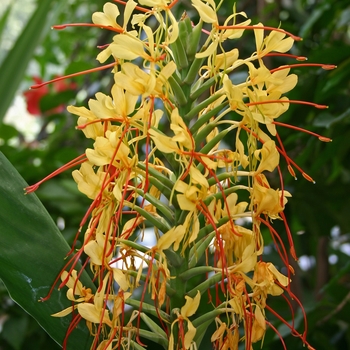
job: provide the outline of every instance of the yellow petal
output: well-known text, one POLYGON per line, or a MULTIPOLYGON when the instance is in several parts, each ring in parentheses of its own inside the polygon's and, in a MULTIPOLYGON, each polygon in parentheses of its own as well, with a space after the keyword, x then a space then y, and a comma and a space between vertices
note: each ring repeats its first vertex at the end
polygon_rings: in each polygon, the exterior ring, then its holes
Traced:
POLYGON ((168 231, 160 237, 156 245, 159 250, 164 250, 169 248, 175 241, 184 236, 185 232, 185 227, 182 225, 180 225, 175 227, 168 231))
POLYGON ((194 338, 196 333, 196 329, 193 325, 188 319, 187 321, 187 329, 188 329, 186 333, 185 334, 185 349, 189 349, 194 338))
POLYGON ((109 323, 108 310, 104 310, 104 313, 102 318, 101 316, 101 312, 96 309, 94 304, 86 303, 82 303, 77 305, 77 308, 80 315, 86 320, 93 323, 100 323, 101 321, 104 323, 109 323))
POLYGON ((253 322, 252 333, 252 341, 253 343, 259 341, 264 335, 266 330, 266 326, 265 319, 261 311, 260 307, 256 306, 255 311, 255 318, 253 322))
MULTIPOLYGON (((66 284, 66 286, 70 289, 74 290, 74 294, 77 295, 82 295, 82 291, 83 287, 82 283, 78 280, 77 279, 77 271, 75 270, 74 269, 69 277, 68 281, 66 284)), ((63 271, 61 275, 61 280, 63 281, 67 278, 68 274, 68 272, 67 271, 63 271)))
POLYGON ((212 334, 211 338, 211 342, 213 342, 222 337, 226 329, 226 323, 222 322, 224 323, 221 323, 220 327, 212 334))
POLYGON ((206 49, 202 52, 196 53, 195 57, 198 58, 204 58, 210 56, 215 53, 218 45, 218 43, 216 40, 209 45, 207 49, 206 49))
POLYGON ((90 257, 90 261, 94 264, 99 266, 102 265, 102 259, 103 251, 103 247, 99 246, 97 242, 95 241, 89 241, 84 247, 84 252, 90 257))
POLYGON ((190 296, 185 296, 186 302, 184 306, 182 307, 180 312, 183 317, 187 318, 195 314, 199 306, 201 295, 198 289, 196 296, 194 298, 188 297, 190 296))
POLYGON ((195 203, 191 201, 183 194, 179 194, 175 197, 177 197, 177 199, 179 206, 181 210, 194 211, 196 208, 196 203, 195 203))
POLYGON ((260 161, 260 163, 257 170, 255 171, 258 173, 266 170, 272 172, 279 165, 280 157, 279 153, 273 140, 266 141, 263 145, 262 149, 258 150, 257 149, 254 153, 255 157, 260 161))
POLYGON ((286 286, 289 284, 289 280, 288 277, 279 272, 276 268, 272 263, 268 263, 267 265, 269 270, 274 276, 281 284, 281 285, 286 286))
POLYGON ((128 280, 124 273, 121 270, 113 268, 113 276, 114 280, 118 283, 119 287, 124 291, 128 290, 129 289, 129 285, 128 280))
MULTIPOLYGON (((255 40, 256 44, 257 53, 259 53, 263 48, 263 43, 264 29, 254 29, 255 40)), ((262 23, 258 23, 258 24, 253 27, 261 27, 263 26, 262 23)))
POLYGON ((110 342, 110 340, 106 340, 102 341, 99 345, 96 350, 112 350, 113 342, 110 342), (107 347, 108 342, 109 344, 107 347))
POLYGON ((175 151, 179 149, 177 143, 174 141, 169 137, 164 135, 157 131, 153 129, 150 129, 149 132, 157 148, 160 152, 169 153, 174 153, 175 151))
POLYGON ((78 305, 75 305, 73 308, 72 306, 65 309, 57 313, 51 315, 51 316, 56 317, 62 317, 66 316, 71 313, 74 309, 76 309, 78 305))
POLYGON ((212 2, 214 1, 207 1, 212 4, 213 7, 211 7, 207 4, 204 3, 200 0, 192 0, 192 4, 197 10, 201 19, 203 22, 210 23, 216 23, 217 21, 217 17, 215 9, 214 11, 215 5, 216 4, 212 2))
POLYGON ((118 34, 113 39, 113 43, 109 46, 114 56, 120 59, 133 60, 139 57, 144 57, 146 54, 144 48, 144 44, 137 38, 133 36, 126 34, 118 34))
POLYGON ((120 28, 120 26, 116 23, 116 19, 119 15, 120 13, 118 8, 116 4, 110 3, 106 3, 103 7, 103 12, 97 12, 92 15, 92 20, 94 24, 98 24, 106 26, 111 26, 116 28, 120 28))

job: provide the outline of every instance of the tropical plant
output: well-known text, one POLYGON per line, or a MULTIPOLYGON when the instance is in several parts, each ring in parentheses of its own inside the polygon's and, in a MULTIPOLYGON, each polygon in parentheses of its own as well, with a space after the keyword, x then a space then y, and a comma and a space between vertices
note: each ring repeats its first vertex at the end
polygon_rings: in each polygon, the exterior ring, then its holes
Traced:
MULTIPOLYGON (((311 350, 307 337, 307 320, 301 303, 291 288, 294 271, 290 257, 297 259, 292 236, 284 211, 290 192, 286 189, 280 163, 282 157, 290 174, 296 178, 295 168, 308 181, 314 181, 288 154, 280 136, 280 127, 286 127, 328 143, 329 138, 277 120, 294 104, 325 109, 326 105, 285 97, 297 84, 297 75, 289 73, 291 69, 310 66, 328 70, 336 66, 314 63, 286 63, 292 60, 305 61, 305 57, 287 53, 300 38, 282 29, 251 22, 245 13, 232 9, 223 22, 218 14, 224 2, 194 0, 179 20, 176 14, 177 1, 126 1, 122 24, 118 24, 119 9, 116 4, 106 2, 102 12, 93 13, 93 26, 112 31, 115 35, 110 44, 102 46, 97 58, 102 64, 112 57, 112 62, 95 70, 112 69, 112 84, 110 96, 99 91, 88 103, 89 108, 70 106, 67 111, 78 116, 78 127, 93 144, 80 155, 34 185, 26 187, 27 195, 24 204, 20 193, 23 184, 3 159, 6 182, 1 192, 8 193, 7 209, 26 206, 26 216, 14 231, 31 236, 38 226, 55 233, 39 240, 31 240, 25 251, 42 251, 48 240, 57 253, 48 274, 37 280, 28 279, 28 295, 33 288, 42 302, 27 309, 64 348, 110 349, 123 347, 141 349, 151 341, 166 349, 192 349, 205 347, 203 339, 208 339, 217 348, 237 349, 241 341, 246 349, 264 339, 267 326, 274 330, 285 348, 283 336, 274 324, 280 321, 311 350), (79 190, 91 200, 69 253, 66 245, 32 194, 43 182, 80 163, 80 169, 72 171, 79 190), (272 241, 281 261, 272 263, 264 252, 265 241, 272 241), (281 295, 290 313, 276 311, 270 304, 271 297, 281 295), (245 38, 255 41, 255 50, 246 56, 238 43, 245 38), (265 62, 274 62, 275 57, 285 60, 282 65, 267 69, 265 62), (303 312, 303 322, 294 322, 295 305, 303 312), (196 12, 200 18, 196 25, 190 19, 196 12), (63 268, 59 259, 67 255, 63 268), (290 251, 285 248, 284 239, 288 240, 290 251), (284 225, 277 230, 279 220, 284 225), (75 244, 80 238, 81 246, 75 244)), ((9 271, 18 271, 28 277, 37 257, 30 255, 26 270, 19 261, 8 260, 11 267, 3 279, 14 299, 27 308, 26 301, 16 293, 16 284, 9 271)), ((17 234, 9 242, 10 229, 4 244, 10 246, 19 240, 17 234)), ((1 223, 8 229, 15 220, 13 215, 1 223)), ((55 28, 60 29, 75 25, 66 24, 55 28)))

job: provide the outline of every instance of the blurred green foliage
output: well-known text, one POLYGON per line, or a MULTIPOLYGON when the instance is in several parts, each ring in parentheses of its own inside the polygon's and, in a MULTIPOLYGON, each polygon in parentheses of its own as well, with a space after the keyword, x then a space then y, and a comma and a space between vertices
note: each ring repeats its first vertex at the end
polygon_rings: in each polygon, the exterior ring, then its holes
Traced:
MULTIPOLYGON (((285 186, 293 195, 287 206, 286 214, 294 235, 297 253, 301 257, 300 264, 290 261, 297 273, 293 280, 294 292, 302 301, 308 315, 309 327, 308 340, 317 350, 350 349, 350 291, 350 216, 348 212, 350 205, 350 72, 350 5, 348 0, 297 0, 291 1, 237 0, 237 10, 247 12, 253 23, 262 21, 265 25, 278 26, 281 22, 284 29, 301 36, 304 40, 295 44, 293 54, 308 57, 308 63, 336 64, 338 68, 330 72, 314 67, 292 69, 300 76, 297 88, 288 95, 290 99, 316 102, 330 106, 328 110, 318 110, 304 105, 291 105, 289 110, 280 121, 313 131, 333 139, 333 143, 323 143, 316 138, 297 131, 279 127, 278 131, 288 154, 308 174, 315 180, 316 184, 309 183, 299 173, 297 182, 287 173, 287 164, 281 164, 285 175, 285 186)), ((42 9, 44 1, 37 0, 37 10, 33 16, 39 16, 31 28, 31 40, 25 39, 28 34, 25 30, 0 67, 0 88, 2 99, 6 94, 6 101, 11 101, 21 82, 28 86, 32 80, 32 73, 26 69, 30 60, 35 62, 44 81, 53 78, 50 67, 57 66, 66 74, 92 68, 99 64, 94 60, 98 50, 96 46, 108 43, 110 34, 95 28, 70 28, 60 31, 46 31, 42 36, 42 28, 57 24, 91 21, 91 14, 102 9, 104 1, 68 0, 59 2, 51 0, 47 10, 42 9), (6 78, 1 72, 7 72, 6 78)), ((107 71, 76 77, 77 89, 61 95, 59 101, 53 91, 42 100, 40 106, 43 112, 37 119, 40 129, 35 140, 29 142, 15 127, 0 122, 0 144, 1 150, 22 175, 29 184, 35 183, 65 163, 83 153, 88 144, 81 133, 75 130, 75 118, 64 111, 51 114, 46 112, 59 105, 75 103, 83 106, 96 91, 108 92, 109 81, 105 78, 107 71)), ((41 186, 37 194, 59 227, 67 241, 71 243, 89 202, 78 192, 69 172, 60 175, 41 186)), ((55 349, 59 347, 45 334, 38 324, 10 299, 5 288, 0 286, 0 350, 55 349)), ((275 319, 273 315, 269 315, 269 320, 275 322, 289 349, 301 349, 300 341, 288 333, 275 319)), ((280 341, 273 331, 269 329, 264 340, 264 349, 281 349, 280 341)), ((237 40, 241 55, 254 51, 253 33, 246 33, 247 40, 237 40)), ((286 303, 270 298, 271 306, 281 314, 287 314, 286 303)), ((0 19, 0 33, 11 17, 10 11, 0 19)), ((233 6, 234 0, 225 0, 220 13, 224 19, 225 9, 233 6)), ((269 259, 278 264, 277 254, 271 246, 269 259)), ((182 0, 178 15, 187 8, 186 2, 182 0)), ((300 310, 296 309, 296 320, 302 324, 300 310)), ((276 61, 272 56, 268 67, 276 67, 276 61)), ((296 62, 286 58, 285 64, 292 64, 296 62)), ((4 117, 5 110, 0 111, 0 121, 4 117)), ((205 341, 201 348, 205 350, 205 341)))

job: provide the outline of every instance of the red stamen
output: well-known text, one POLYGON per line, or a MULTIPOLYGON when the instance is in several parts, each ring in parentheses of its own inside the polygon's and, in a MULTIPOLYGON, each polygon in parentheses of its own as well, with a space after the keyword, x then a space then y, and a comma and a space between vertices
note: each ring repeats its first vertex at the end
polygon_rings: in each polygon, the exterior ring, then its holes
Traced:
POLYGON ((295 180, 297 180, 297 178, 295 172, 293 168, 289 163, 287 167, 288 169, 288 170, 292 177, 294 177, 295 180))
POLYGON ((325 137, 313 132, 303 128, 288 124, 280 122, 274 121, 273 120, 273 124, 277 125, 282 126, 296 130, 312 135, 316 137, 321 141, 326 142, 331 142, 332 140, 332 139, 325 137))
POLYGON ((173 0, 171 4, 167 6, 168 11, 169 10, 177 4, 179 0, 173 0))
POLYGON ((290 251, 291 255, 295 261, 297 261, 299 260, 296 254, 293 238, 292 234, 289 227, 287 220, 283 211, 280 214, 284 223, 285 228, 287 233, 287 237, 289 242, 290 247, 290 251))
POLYGON ((307 180, 314 183, 315 185, 316 183, 317 182, 313 180, 312 177, 307 174, 308 173, 302 172, 302 176, 307 180))
POLYGON ((265 225, 269 230, 274 243, 274 245, 278 253, 286 267, 289 265, 288 257, 286 249, 283 242, 281 238, 277 232, 272 226, 269 221, 265 220, 260 217, 259 218, 256 218, 265 225), (277 243, 276 239, 277 239, 281 246, 282 252, 281 251, 277 243))
POLYGON ((274 330, 275 334, 276 333, 280 340, 282 344, 284 350, 287 350, 287 348, 284 341, 282 336, 278 330, 269 322, 266 319, 265 322, 270 328, 274 330))
POLYGON ((332 142, 332 139, 322 136, 319 136, 318 139, 323 142, 332 142))
POLYGON ((281 32, 289 36, 294 40, 297 41, 301 41, 302 39, 301 37, 294 35, 293 34, 282 29, 277 28, 268 26, 255 26, 257 25, 249 26, 232 25, 224 26, 219 26, 218 24, 217 29, 223 30, 232 29, 254 29, 252 30, 258 29, 281 32))
POLYGON ((99 49, 105 49, 106 48, 111 44, 107 43, 109 44, 99 45, 96 47, 99 49))
POLYGON ((42 183, 69 169, 86 161, 88 161, 84 153, 76 158, 64 165, 59 168, 50 174, 40 181, 33 185, 29 186, 25 188, 25 194, 28 194, 33 192, 37 190, 42 183))
MULTIPOLYGON (((286 160, 288 163, 288 161, 298 169, 303 176, 309 181, 315 183, 316 183, 312 178, 303 171, 301 167, 296 164, 290 157, 284 154, 282 150, 278 147, 276 145, 278 152, 286 157, 287 157, 286 160), (287 159, 288 158, 288 160, 287 159)), ((245 125, 241 124, 240 127, 246 131, 250 133, 258 140, 263 144, 264 144, 264 142, 257 134, 247 127, 245 125)))
POLYGON ((110 26, 105 26, 100 24, 86 23, 71 23, 69 24, 55 25, 51 27, 52 29, 61 30, 62 30, 68 27, 95 27, 103 29, 108 29, 106 30, 114 31, 119 33, 123 33, 124 31, 124 29, 120 28, 121 29, 110 26))
MULTIPOLYGON (((276 131, 276 136, 280 146, 283 153, 282 155, 283 155, 287 162, 287 165, 289 168, 290 164, 289 158, 288 156, 281 139, 278 133, 276 131)), ((283 194, 281 200, 283 201, 283 194)), ((278 166, 278 168, 280 172, 280 168, 278 166)), ((283 204, 284 203, 280 204, 283 205, 283 204)), ((281 177, 282 179, 282 176, 281 177)), ((281 182, 282 184, 282 181, 281 182)))
POLYGON ((40 84, 36 84, 31 86, 31 89, 36 89, 46 85, 52 83, 62 80, 82 75, 87 74, 94 72, 99 71, 110 68, 114 67, 114 66, 119 63, 115 62, 110 64, 83 71, 75 73, 60 77, 54 79, 40 84))
POLYGON ((283 57, 287 57, 296 59, 298 61, 306 61, 309 59, 306 57, 302 56, 298 56, 286 53, 277 53, 273 52, 265 55, 265 57, 270 57, 274 56, 283 57))
POLYGON ((62 345, 63 349, 66 350, 67 348, 67 344, 69 336, 72 332, 78 325, 82 318, 79 313, 78 315, 75 315, 68 328, 62 345))
POLYGON ((251 106, 264 104, 279 103, 283 104, 285 103, 298 104, 309 105, 319 109, 326 109, 329 107, 325 105, 322 105, 306 101, 294 100, 266 100, 264 101, 259 101, 246 103, 246 106, 251 106))
MULTIPOLYGON (((151 10, 138 6, 137 6, 134 8, 140 11, 145 13, 149 13, 150 11, 151 10)), ((115 2, 123 5, 126 6, 126 2, 121 0, 112 0, 115 2)))
POLYGON ((277 71, 290 68, 305 67, 320 67, 325 70, 331 70, 337 68, 337 66, 335 65, 320 64, 314 63, 300 63, 302 64, 298 64, 284 65, 274 69, 270 70, 271 73, 273 73, 277 71))

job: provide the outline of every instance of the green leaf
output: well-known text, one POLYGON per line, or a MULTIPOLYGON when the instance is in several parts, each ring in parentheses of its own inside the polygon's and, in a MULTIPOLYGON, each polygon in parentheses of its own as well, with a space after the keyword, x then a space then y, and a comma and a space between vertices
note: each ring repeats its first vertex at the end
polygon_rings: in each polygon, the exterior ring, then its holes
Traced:
POLYGON ((13 126, 5 124, 0 124, 0 139, 2 139, 5 141, 7 141, 14 137, 18 136, 18 131, 13 126))
POLYGON ((302 37, 304 37, 308 35, 308 34, 311 30, 313 26, 325 12, 329 10, 331 5, 328 3, 324 4, 318 8, 313 10, 311 15, 309 16, 308 17, 306 22, 301 26, 299 34, 302 37))
POLYGON ((45 32, 45 28, 49 29, 48 25, 46 20, 51 13, 50 9, 54 1, 47 0, 45 1, 38 1, 38 6, 21 34, 14 45, 12 49, 8 54, 2 63, 0 70, 1 81, 0 88, 1 103, 0 106, 0 123, 11 103, 21 81, 23 77, 28 64, 33 55, 34 51, 40 40, 45 32))
POLYGON ((6 341, 16 350, 20 350, 23 345, 23 344, 25 337, 25 330, 27 330, 28 324, 28 317, 12 317, 14 318, 9 318, 5 323, 3 329, 3 336, 6 341), (18 332, 19 328, 22 331, 18 332))
MULTIPOLYGON (((71 320, 71 317, 55 318, 50 315, 72 305, 66 298, 65 291, 53 291, 50 299, 44 302, 39 302, 40 298, 47 296, 48 292, 65 263, 64 259, 70 248, 51 218, 35 194, 24 195, 24 189, 27 185, 18 173, 1 152, 0 155, 0 251, 0 277, 3 281, 12 299, 17 303, 29 314, 36 319, 41 326, 57 343, 62 344, 71 320)), ((89 349, 91 340, 88 330, 83 323, 69 335, 67 349, 89 349)), ((82 277, 82 284, 94 289, 93 283, 85 272, 82 277)))
POLYGON ((0 22, 0 39, 1 41, 1 37, 6 24, 10 13, 12 8, 12 4, 10 4, 6 9, 2 16, 1 15, 0 22))

